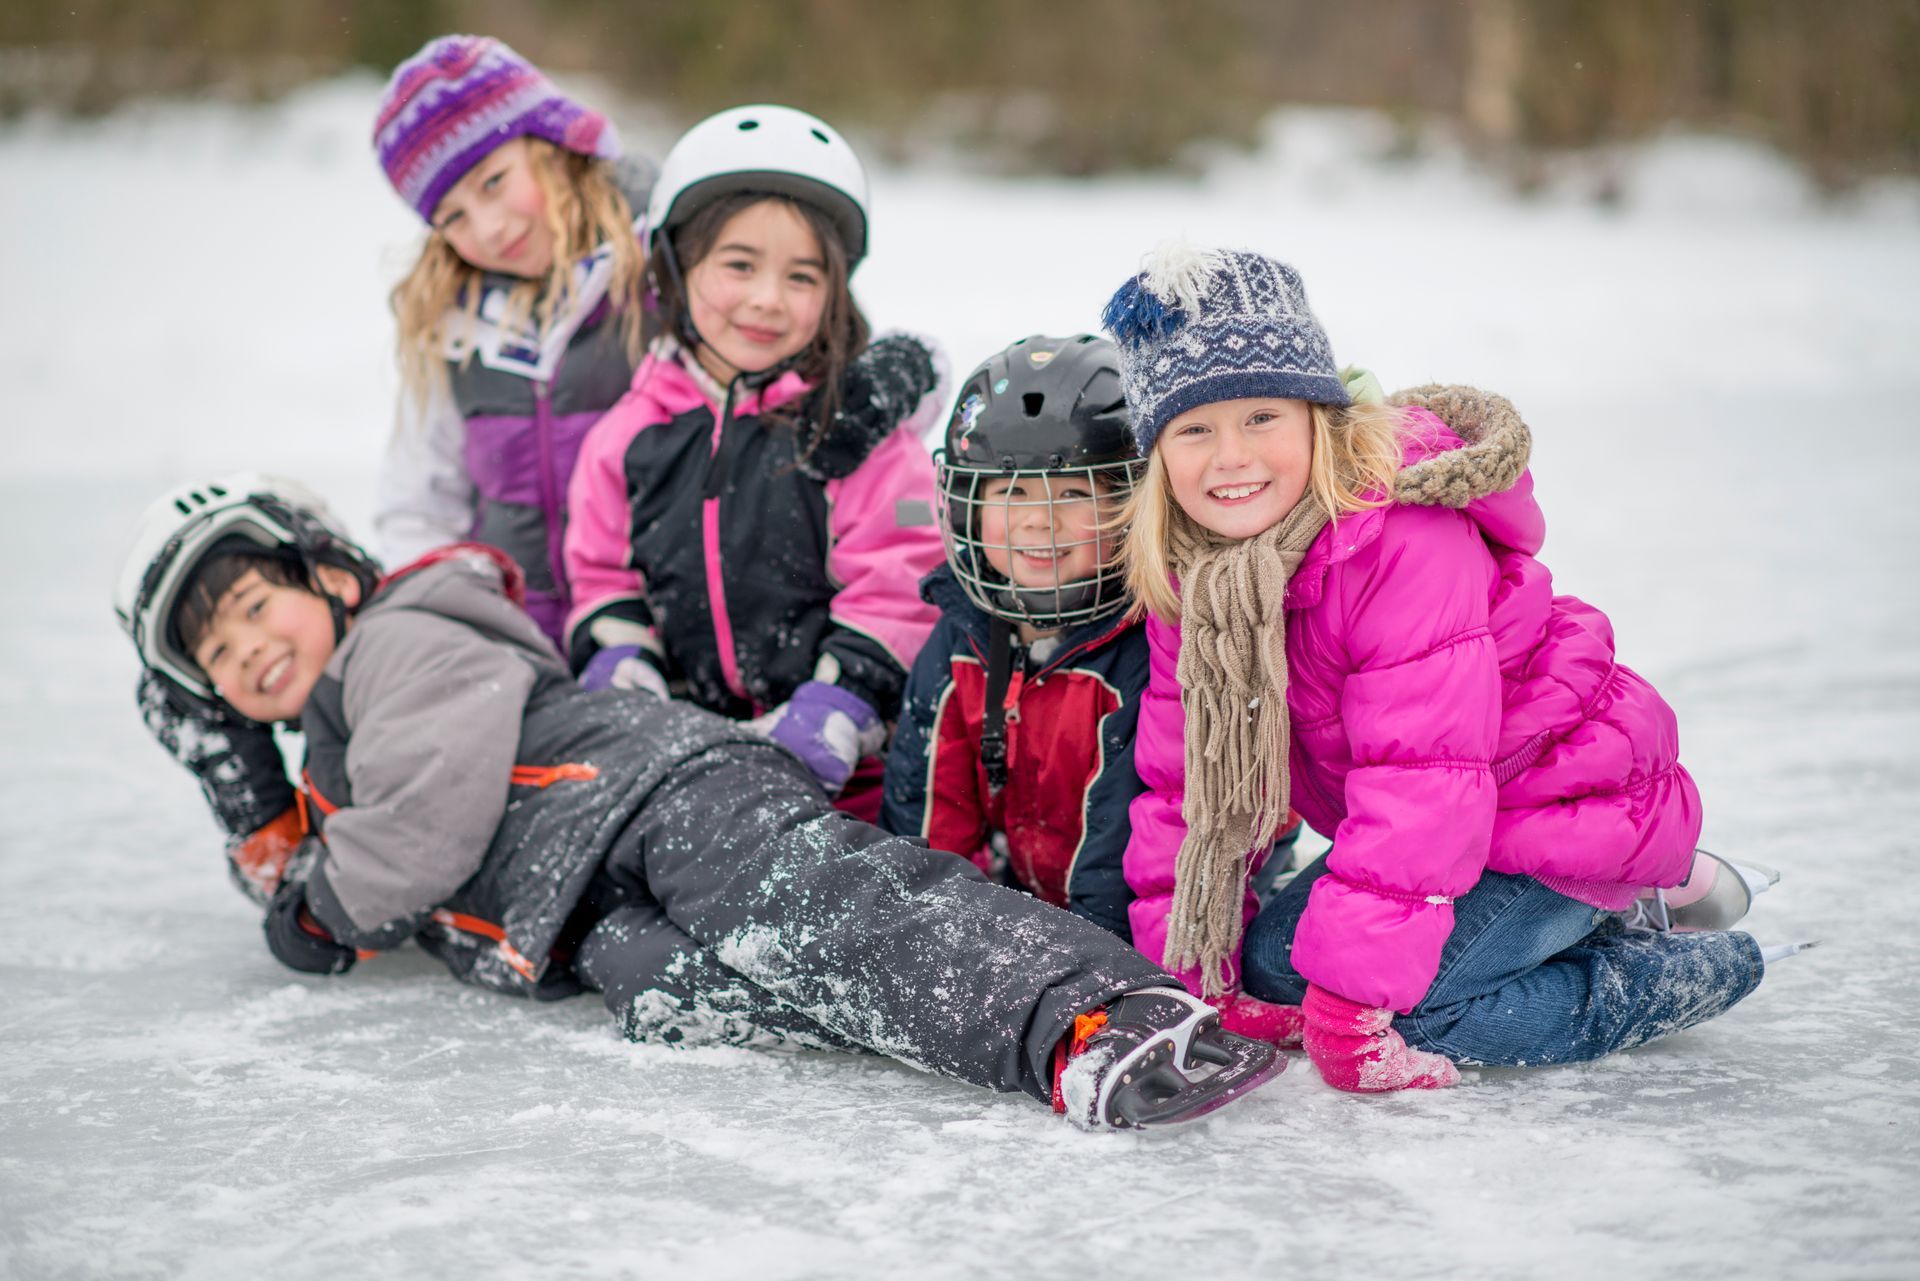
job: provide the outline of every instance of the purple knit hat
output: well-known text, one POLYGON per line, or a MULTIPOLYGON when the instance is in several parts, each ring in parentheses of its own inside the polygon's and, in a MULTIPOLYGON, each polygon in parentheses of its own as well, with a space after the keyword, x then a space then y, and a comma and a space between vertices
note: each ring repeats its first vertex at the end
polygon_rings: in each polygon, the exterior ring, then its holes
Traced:
POLYGON ((446 191, 492 150, 515 137, 534 136, 583 155, 612 159, 620 154, 617 133, 604 116, 564 96, 543 74, 505 44, 489 37, 452 35, 435 38, 395 70, 384 93, 372 140, 381 164, 398 194, 428 222, 446 191))

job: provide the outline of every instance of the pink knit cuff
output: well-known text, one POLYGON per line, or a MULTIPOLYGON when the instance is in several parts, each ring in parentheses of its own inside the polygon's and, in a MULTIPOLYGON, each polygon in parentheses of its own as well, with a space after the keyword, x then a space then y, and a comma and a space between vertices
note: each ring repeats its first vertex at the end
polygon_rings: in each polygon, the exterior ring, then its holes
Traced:
POLYGON ((1537 876, 1537 880, 1547 888, 1575 900, 1606 911, 1621 911, 1631 906, 1642 886, 1621 882, 1584 880, 1565 876, 1537 876))

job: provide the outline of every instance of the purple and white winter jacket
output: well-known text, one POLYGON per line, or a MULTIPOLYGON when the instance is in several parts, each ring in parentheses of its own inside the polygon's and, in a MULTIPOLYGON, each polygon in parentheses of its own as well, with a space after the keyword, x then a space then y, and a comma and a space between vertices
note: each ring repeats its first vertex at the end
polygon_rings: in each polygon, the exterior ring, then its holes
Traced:
MULTIPOLYGON (((567 488, 586 431, 626 392, 634 369, 623 340, 621 314, 610 295, 611 253, 605 246, 577 264, 567 305, 537 334, 504 325, 508 293, 521 282, 513 277, 487 276, 475 326, 455 324, 447 354, 448 380, 422 403, 403 393, 400 420, 383 464, 376 501, 375 530, 380 555, 387 564, 407 564, 435 547, 468 540, 490 544, 513 556, 527 576, 527 610, 558 645, 571 600, 562 560, 567 488)), ((652 174, 631 165, 620 174, 634 208, 644 209, 652 174)))

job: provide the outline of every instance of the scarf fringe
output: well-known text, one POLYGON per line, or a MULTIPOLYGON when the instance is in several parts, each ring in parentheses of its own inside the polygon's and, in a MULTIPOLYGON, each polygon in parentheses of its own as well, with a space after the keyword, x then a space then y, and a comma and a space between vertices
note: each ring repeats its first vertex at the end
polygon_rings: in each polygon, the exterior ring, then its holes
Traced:
MULTIPOLYGON (((1224 991, 1226 961, 1237 949, 1244 927, 1242 903, 1248 858, 1281 827, 1290 803, 1285 587, 1329 517, 1309 495, 1269 531, 1237 542, 1215 536, 1176 509, 1170 524, 1170 562, 1181 583, 1181 649, 1177 672, 1185 721, 1183 816, 1187 830, 1176 859, 1174 892, 1163 963, 1176 970, 1198 967, 1205 997, 1224 991)), ((1396 393, 1388 403, 1428 407, 1467 443, 1404 469, 1396 476, 1396 502, 1463 508, 1476 498, 1510 488, 1527 467, 1532 434, 1509 400, 1474 388, 1434 384, 1396 393)))
POLYGON ((1285 594, 1288 581, 1329 517, 1310 497, 1271 530, 1238 542, 1220 539, 1179 513, 1172 524, 1172 559, 1181 589, 1181 652, 1177 668, 1185 726, 1183 814, 1187 830, 1176 859, 1174 894, 1163 963, 1175 969, 1199 968, 1204 997, 1223 993, 1227 958, 1237 951, 1244 925, 1242 905, 1248 857, 1281 826, 1289 809, 1289 723, 1286 703, 1285 594))

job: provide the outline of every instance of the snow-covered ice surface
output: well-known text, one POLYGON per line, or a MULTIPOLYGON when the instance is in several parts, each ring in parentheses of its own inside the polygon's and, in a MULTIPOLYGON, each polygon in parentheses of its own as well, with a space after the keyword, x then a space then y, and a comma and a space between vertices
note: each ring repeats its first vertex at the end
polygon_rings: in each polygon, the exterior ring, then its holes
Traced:
POLYGON ((1168 234, 1269 249, 1299 264, 1341 357, 1373 365, 1389 386, 1467 380, 1508 393, 1532 423, 1558 581, 1611 612, 1625 657, 1674 701, 1707 805, 1707 843, 1785 870, 1751 920, 1761 941, 1824 938, 1719 1022, 1595 1066, 1469 1073, 1455 1091, 1365 1100, 1333 1094, 1303 1061, 1247 1103, 1165 1136, 1083 1136, 1026 1099, 990 1096, 887 1063, 823 1054, 634 1048, 590 999, 540 1009, 457 986, 414 951, 320 982, 278 969, 225 873, 196 791, 145 738, 130 705, 134 666, 106 604, 118 554, 139 507, 170 482, 243 465, 303 474, 363 518, 393 393, 382 290, 406 261, 415 233, 365 152, 375 85, 347 79, 260 112, 176 105, 78 127, 31 120, 0 129, 0 528, 7 606, 0 618, 0 1276, 309 1278, 378 1266, 383 1274, 818 1276, 1912 1277, 1920 1263, 1920 1107, 1916 1107, 1920 809, 1920 411, 1920 217, 1911 188, 1886 187, 1844 210, 1818 208, 1794 175, 1749 149, 1671 138, 1616 163, 1624 200, 1610 212, 1579 203, 1571 180, 1528 203, 1507 198, 1442 149, 1403 163, 1368 117, 1284 115, 1260 156, 1218 159, 1201 179, 1007 183, 929 168, 877 176, 875 254, 859 283, 871 316, 941 335, 962 368, 1023 332, 1084 328, 1140 254, 1168 234))

